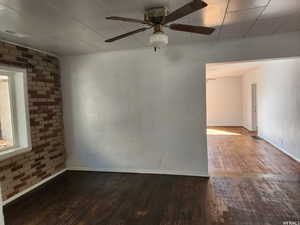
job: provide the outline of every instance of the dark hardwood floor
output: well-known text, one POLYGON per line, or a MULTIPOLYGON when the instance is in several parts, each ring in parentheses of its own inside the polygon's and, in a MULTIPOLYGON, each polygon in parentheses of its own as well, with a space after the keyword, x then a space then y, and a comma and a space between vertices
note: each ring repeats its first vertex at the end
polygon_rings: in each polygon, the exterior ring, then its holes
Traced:
POLYGON ((295 222, 300 221, 300 169, 297 163, 262 140, 252 138, 249 133, 240 128, 217 128, 217 131, 209 131, 219 135, 209 135, 208 139, 209 147, 209 169, 211 176, 210 180, 196 177, 157 175, 84 172, 69 171, 60 176, 52 182, 4 207, 6 225, 145 225, 253 225, 284 225, 284 222, 295 222), (236 136, 232 133, 242 134, 236 136))

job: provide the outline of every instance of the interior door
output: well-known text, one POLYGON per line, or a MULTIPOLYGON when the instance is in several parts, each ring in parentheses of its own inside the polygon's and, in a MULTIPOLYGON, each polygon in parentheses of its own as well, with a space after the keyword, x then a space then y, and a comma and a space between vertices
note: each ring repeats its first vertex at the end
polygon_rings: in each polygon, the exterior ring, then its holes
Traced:
POLYGON ((253 131, 257 131, 257 85, 255 84, 251 84, 251 95, 252 101, 251 99, 252 105, 252 129, 253 131))

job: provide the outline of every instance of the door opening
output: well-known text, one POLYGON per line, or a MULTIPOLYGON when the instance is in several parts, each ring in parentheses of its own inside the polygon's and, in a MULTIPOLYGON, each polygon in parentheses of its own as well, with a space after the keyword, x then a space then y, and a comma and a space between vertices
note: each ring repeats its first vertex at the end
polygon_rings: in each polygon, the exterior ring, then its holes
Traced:
POLYGON ((252 84, 251 85, 251 102, 252 108, 251 106, 252 113, 251 111, 252 117, 252 130, 257 133, 257 127, 258 129, 257 124, 257 85, 258 84, 254 83, 252 84))

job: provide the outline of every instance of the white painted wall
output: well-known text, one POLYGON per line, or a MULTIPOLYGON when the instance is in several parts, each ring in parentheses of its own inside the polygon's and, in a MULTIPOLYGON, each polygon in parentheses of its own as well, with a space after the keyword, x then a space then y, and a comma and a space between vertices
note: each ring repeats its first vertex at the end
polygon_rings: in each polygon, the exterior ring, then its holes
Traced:
POLYGON ((72 167, 87 167, 100 170, 129 171, 203 175, 207 176, 207 166, 206 153, 205 122, 205 109, 203 105, 205 97, 205 77, 202 71, 202 65, 198 66, 194 61, 188 62, 186 56, 179 54, 176 58, 171 58, 164 54, 157 54, 150 50, 115 52, 68 58, 64 63, 66 69, 64 82, 65 114, 68 153, 68 165, 72 167), (184 68, 180 65, 186 61, 184 68))
POLYGON ((243 111, 242 113, 241 80, 241 76, 234 76, 232 77, 224 77, 216 78, 216 80, 208 80, 206 87, 207 91, 206 99, 207 103, 207 122, 208 126, 242 126, 242 117, 243 111))
POLYGON ((67 57, 62 60, 65 133, 67 152, 67 164, 68 168, 117 171, 128 171, 162 173, 208 175, 207 160, 206 128, 205 63, 228 61, 300 55, 300 33, 292 33, 267 37, 220 42, 196 44, 183 46, 170 46, 164 51, 155 54, 152 49, 144 49, 94 54, 82 56, 67 57))
POLYGON ((242 77, 243 81, 243 99, 245 104, 244 107, 244 126, 251 129, 251 83, 257 83, 258 87, 258 135, 265 139, 287 153, 300 162, 300 78, 300 58, 297 59, 286 59, 270 61, 262 64, 261 68, 249 72, 242 77))

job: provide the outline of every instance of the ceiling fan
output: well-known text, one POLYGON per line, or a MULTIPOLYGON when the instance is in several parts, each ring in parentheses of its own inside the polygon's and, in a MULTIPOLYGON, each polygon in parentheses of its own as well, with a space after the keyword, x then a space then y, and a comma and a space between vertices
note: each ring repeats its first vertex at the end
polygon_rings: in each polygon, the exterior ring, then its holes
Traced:
POLYGON ((104 42, 113 42, 127 37, 147 30, 153 28, 154 30, 153 34, 150 37, 150 43, 153 47, 155 51, 167 45, 168 43, 168 36, 164 33, 163 28, 166 27, 172 30, 179 31, 188 32, 207 35, 211 34, 215 29, 213 28, 201 26, 196 26, 181 24, 174 23, 169 25, 168 24, 174 21, 190 14, 203 8, 208 4, 200 0, 193 0, 193 1, 170 13, 166 7, 158 7, 146 9, 144 17, 144 20, 128 18, 120 17, 116 16, 106 17, 106 19, 111 20, 116 20, 126 22, 142 24, 147 26, 115 37, 107 40, 104 42))

